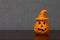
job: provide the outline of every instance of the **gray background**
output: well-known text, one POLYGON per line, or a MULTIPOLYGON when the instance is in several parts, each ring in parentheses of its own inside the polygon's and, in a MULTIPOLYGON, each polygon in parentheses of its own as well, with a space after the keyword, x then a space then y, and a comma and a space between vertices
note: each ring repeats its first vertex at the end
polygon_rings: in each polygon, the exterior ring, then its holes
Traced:
POLYGON ((31 19, 34 18, 36 18, 38 15, 40 11, 40 10, 45 9, 47 9, 49 11, 48 14, 45 15, 49 18, 48 22, 49 20, 49 23, 51 30, 59 30, 60 28, 60 0, 0 0, 0 30, 33 30, 35 20, 31 19))

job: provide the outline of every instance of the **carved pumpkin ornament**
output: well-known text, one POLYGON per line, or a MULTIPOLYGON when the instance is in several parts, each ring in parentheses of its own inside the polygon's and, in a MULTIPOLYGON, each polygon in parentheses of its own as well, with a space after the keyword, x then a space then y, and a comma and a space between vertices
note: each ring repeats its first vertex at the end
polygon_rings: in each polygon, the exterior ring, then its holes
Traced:
POLYGON ((35 18, 36 21, 34 27, 34 32, 37 34, 47 34, 48 33, 50 29, 48 23, 48 18, 45 17, 45 13, 47 13, 49 11, 44 9, 42 10, 41 10, 37 18, 35 18))

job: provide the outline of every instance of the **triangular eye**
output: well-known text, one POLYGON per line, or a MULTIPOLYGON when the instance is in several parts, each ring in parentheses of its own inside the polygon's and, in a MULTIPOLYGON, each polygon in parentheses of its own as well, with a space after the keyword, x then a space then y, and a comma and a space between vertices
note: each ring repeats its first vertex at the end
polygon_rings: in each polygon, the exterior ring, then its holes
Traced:
POLYGON ((40 20, 39 23, 40 24, 41 24, 40 20))
POLYGON ((42 23, 45 24, 45 22, 42 23))

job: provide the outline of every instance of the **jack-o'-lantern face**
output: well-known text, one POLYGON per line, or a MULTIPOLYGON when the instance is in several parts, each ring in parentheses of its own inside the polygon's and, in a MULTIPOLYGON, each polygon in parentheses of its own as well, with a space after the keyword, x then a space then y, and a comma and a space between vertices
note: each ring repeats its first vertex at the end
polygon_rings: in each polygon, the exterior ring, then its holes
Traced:
POLYGON ((42 10, 39 15, 35 20, 36 20, 34 27, 34 32, 37 34, 47 34, 48 33, 50 29, 49 30, 48 20, 47 22, 48 18, 47 18, 43 15, 48 11, 46 10, 42 10))
POLYGON ((37 34, 45 34, 49 32, 49 27, 47 21, 42 21, 44 20, 41 21, 37 20, 35 25, 34 30, 37 34))

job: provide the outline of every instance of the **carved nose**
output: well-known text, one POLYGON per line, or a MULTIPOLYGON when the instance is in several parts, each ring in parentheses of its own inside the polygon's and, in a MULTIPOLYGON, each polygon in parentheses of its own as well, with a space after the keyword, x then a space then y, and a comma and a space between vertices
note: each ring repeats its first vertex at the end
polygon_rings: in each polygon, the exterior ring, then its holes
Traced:
POLYGON ((40 26, 43 27, 43 25, 40 26))

